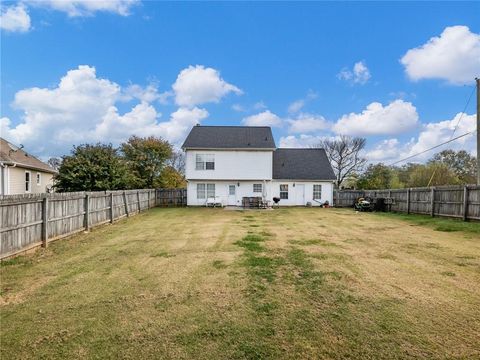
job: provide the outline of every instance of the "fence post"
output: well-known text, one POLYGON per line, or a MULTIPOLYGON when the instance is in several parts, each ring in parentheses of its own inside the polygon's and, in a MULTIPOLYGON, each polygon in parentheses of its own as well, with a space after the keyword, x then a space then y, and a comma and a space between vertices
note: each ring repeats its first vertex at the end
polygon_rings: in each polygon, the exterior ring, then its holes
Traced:
POLYGON ((126 193, 127 192, 123 191, 123 195, 125 210, 126 216, 129 217, 129 211, 127 199, 126 193))
POLYGON ((45 196, 42 200, 42 247, 46 248, 48 244, 48 198, 45 196))
POLYGON ((435 189, 433 186, 431 189, 431 217, 434 217, 435 213, 434 215, 435 209, 435 199, 434 201, 435 193, 435 189))
POLYGON ((84 222, 84 226, 86 231, 89 231, 89 195, 87 192, 85 195, 84 207, 85 213, 84 222))
POLYGON ((410 214, 410 193, 411 189, 409 188, 407 188, 407 214, 410 214))
POLYGON ((114 221, 114 197, 113 192, 110 192, 110 223, 113 223, 114 221))
POLYGON ((463 221, 467 221, 468 219, 468 187, 466 186, 464 186, 464 191, 463 208, 463 221))
POLYGON ((139 190, 137 190, 137 195, 138 209, 139 214, 141 210, 140 202, 140 199, 139 190))

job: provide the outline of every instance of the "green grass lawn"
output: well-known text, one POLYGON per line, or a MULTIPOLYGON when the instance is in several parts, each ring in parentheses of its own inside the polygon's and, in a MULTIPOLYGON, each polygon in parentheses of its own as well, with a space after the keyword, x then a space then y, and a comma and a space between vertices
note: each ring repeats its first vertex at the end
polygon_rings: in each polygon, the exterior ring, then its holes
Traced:
POLYGON ((217 209, 161 209, 157 208, 114 224, 94 229, 89 233, 58 241, 31 255, 21 256, 1 263, 0 348, 2 359, 64 358, 133 359, 298 359, 303 358, 374 359, 424 358, 480 358, 480 237, 474 227, 450 229, 450 222, 432 224, 430 219, 361 213, 348 209, 293 208, 270 211, 228 211, 217 209))

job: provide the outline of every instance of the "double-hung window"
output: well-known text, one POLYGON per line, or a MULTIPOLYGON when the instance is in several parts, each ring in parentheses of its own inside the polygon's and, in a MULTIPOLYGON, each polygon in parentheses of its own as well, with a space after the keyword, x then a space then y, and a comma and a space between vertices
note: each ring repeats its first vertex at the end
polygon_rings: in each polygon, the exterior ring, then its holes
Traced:
POLYGON ((215 184, 210 184, 201 183, 197 184, 197 199, 204 199, 208 198, 215 197, 215 184))
POLYGON ((215 184, 207 184, 207 198, 210 198, 215 197, 215 184))
POLYGON ((313 187, 313 199, 316 200, 320 200, 321 198, 322 186, 319 184, 314 184, 313 187))
POLYGON ((197 184, 197 199, 205 199, 206 197, 206 184, 197 184))
POLYGON ((215 159, 214 154, 196 154, 196 170, 214 170, 215 168, 215 159))
POLYGON ((256 193, 262 193, 262 185, 261 183, 259 184, 253 184, 253 192, 256 193))
POLYGON ((25 192, 31 192, 31 172, 29 171, 25 171, 25 192))
POLYGON ((288 199, 288 184, 281 184, 280 187, 280 199, 288 199))

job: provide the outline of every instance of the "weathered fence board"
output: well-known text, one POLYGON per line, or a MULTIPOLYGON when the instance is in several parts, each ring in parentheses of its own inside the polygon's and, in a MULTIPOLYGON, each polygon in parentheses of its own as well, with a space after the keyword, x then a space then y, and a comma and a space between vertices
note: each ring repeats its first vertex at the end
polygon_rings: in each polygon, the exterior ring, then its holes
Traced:
POLYGON ((123 217, 133 215, 150 208, 157 206, 181 206, 186 205, 186 189, 144 189, 135 190, 100 192, 86 192, 18 195, 0 196, 0 259, 14 255, 18 253, 41 245, 46 246, 51 241, 106 223, 112 222, 123 217))
POLYGON ((391 207, 392 211, 420 214, 425 214, 433 216, 453 217, 468 220, 480 220, 480 186, 472 185, 466 186, 457 186, 422 188, 398 189, 368 190, 334 190, 334 204, 338 207, 348 207, 353 206, 354 202, 360 197, 383 198, 390 198, 394 201, 391 207))

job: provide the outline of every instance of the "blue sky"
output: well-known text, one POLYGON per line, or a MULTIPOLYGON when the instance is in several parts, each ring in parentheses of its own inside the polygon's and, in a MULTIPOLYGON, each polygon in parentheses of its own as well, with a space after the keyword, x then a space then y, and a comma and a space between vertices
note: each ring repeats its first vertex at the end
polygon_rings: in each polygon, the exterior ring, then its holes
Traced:
MULTIPOLYGON (((99 141, 117 144, 133 134, 162 136, 179 145, 191 126, 198 122, 204 125, 272 125, 277 146, 312 146, 322 138, 344 134, 367 137, 366 156, 372 161, 392 162, 450 138, 461 116, 455 135, 474 130, 475 96, 471 101, 464 116, 460 115, 473 88, 473 78, 480 75, 480 2, 435 2, 250 3, 170 3, 129 0, 112 0, 107 6, 87 0, 65 1, 62 5, 47 1, 2 2, 1 59, 1 136, 26 146, 27 150, 44 158, 68 153, 72 145, 99 141)), ((451 146, 474 152, 473 136, 469 136, 451 146)), ((415 159, 421 162, 432 154, 415 159)))

